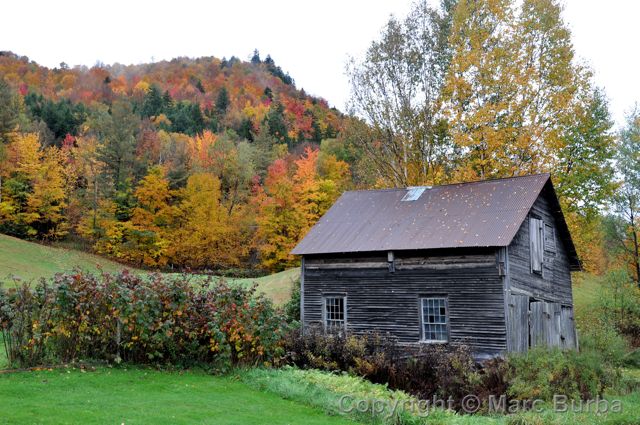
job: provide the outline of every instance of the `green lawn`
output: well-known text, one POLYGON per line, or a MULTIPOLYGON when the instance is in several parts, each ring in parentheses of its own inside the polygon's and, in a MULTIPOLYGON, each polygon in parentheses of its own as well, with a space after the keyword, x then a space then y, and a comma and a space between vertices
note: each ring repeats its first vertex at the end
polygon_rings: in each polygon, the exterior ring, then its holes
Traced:
MULTIPOLYGON (((94 273, 101 269, 107 272, 117 272, 126 267, 135 272, 142 273, 148 272, 134 269, 98 256, 76 250, 46 246, 0 234, 0 281, 11 282, 13 276, 25 281, 31 281, 43 278, 48 278, 59 272, 68 272, 77 267, 94 273)), ((277 304, 283 304, 289 299, 294 282, 299 278, 299 269, 291 269, 286 271, 259 278, 249 279, 226 279, 231 283, 235 283, 247 286, 254 282, 258 284, 258 290, 270 298, 277 304)))
POLYGON ((0 418, 2 424, 195 424, 354 424, 345 418, 328 416, 322 410, 280 398, 277 394, 259 391, 232 377, 211 376, 201 372, 164 372, 142 369, 119 369, 99 368, 95 371, 82 372, 77 369, 0 374, 0 400, 2 404, 0 418))

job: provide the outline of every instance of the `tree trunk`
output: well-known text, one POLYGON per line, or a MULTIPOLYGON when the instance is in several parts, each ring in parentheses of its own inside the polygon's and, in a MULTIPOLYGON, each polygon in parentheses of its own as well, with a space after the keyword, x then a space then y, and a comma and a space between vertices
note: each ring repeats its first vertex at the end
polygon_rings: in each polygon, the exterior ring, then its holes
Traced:
POLYGON ((94 189, 93 210, 93 229, 94 233, 97 226, 97 214, 98 192, 98 181, 97 174, 94 174, 94 189))
POLYGON ((636 282, 640 288, 640 250, 636 226, 632 224, 632 236, 634 247, 634 258, 636 277, 635 275, 636 282))
POLYGON ((630 195, 628 195, 629 205, 629 222, 631 230, 631 234, 633 246, 633 253, 634 257, 633 260, 635 268, 635 279, 636 283, 640 288, 640 250, 638 238, 638 234, 636 222, 635 205, 634 198, 630 195))

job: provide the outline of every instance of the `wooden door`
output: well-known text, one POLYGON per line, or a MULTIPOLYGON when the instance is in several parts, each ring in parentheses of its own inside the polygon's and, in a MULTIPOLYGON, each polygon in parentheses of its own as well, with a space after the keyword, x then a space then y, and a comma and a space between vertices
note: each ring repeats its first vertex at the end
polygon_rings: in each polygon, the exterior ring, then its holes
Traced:
POLYGON ((546 334, 545 330, 547 325, 547 320, 545 320, 545 303, 540 301, 536 301, 529 304, 530 312, 530 347, 546 346, 546 334))
POLYGON ((530 330, 531 346, 562 347, 562 308, 560 304, 556 303, 540 301, 535 301, 530 303, 530 330))
POLYGON ((575 325, 573 313, 573 308, 566 306, 562 306, 560 312, 560 347, 568 349, 577 349, 577 340, 575 330, 575 325))
POLYGON ((508 321, 508 346, 510 351, 515 352, 527 352, 529 345, 529 297, 524 295, 516 295, 512 294, 509 298, 508 310, 509 314, 508 321))

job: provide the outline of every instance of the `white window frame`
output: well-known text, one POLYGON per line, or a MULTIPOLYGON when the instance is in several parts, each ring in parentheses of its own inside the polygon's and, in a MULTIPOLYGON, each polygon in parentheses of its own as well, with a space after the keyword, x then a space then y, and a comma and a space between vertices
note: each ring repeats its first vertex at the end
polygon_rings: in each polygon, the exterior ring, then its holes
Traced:
POLYGON ((531 273, 542 275, 544 266, 545 238, 545 224, 542 219, 534 217, 530 217, 529 222, 530 257, 531 273))
POLYGON ((323 296, 322 309, 322 319, 325 332, 339 332, 337 333, 345 332, 347 327, 347 299, 346 295, 338 294, 328 294, 323 296), (342 304, 342 319, 329 318, 328 301, 330 302, 333 300, 341 300, 342 304))
MULTIPOLYGON (((437 344, 444 344, 449 342, 450 336, 449 314, 450 315, 448 300, 448 297, 443 295, 428 295, 420 297, 419 307, 420 309, 421 342, 437 344), (440 321, 430 322, 425 315, 425 303, 430 301, 428 300, 436 300, 440 303, 444 304, 445 311, 444 318, 444 322, 440 321), (436 327, 444 326, 445 339, 438 339, 426 338, 426 326, 438 326, 436 327)), ((438 316, 442 316, 439 313, 438 316)))

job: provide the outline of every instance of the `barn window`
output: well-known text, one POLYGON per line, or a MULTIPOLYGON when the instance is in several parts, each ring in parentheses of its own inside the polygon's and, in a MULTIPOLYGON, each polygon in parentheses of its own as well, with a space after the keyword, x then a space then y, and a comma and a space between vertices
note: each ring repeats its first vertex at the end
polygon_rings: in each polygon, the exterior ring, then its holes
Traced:
POLYGON ((552 254, 556 254, 556 250, 555 235, 554 228, 552 225, 545 223, 544 234, 545 243, 544 244, 544 250, 552 254))
POLYGON ((333 332, 340 332, 346 329, 346 297, 340 296, 329 296, 324 298, 324 326, 326 331, 333 332))
POLYGON ((531 217, 530 220, 530 243, 531 265, 531 271, 534 273, 542 273, 544 254, 544 224, 542 220, 537 218, 531 217))
POLYGON ((421 299, 422 309, 423 340, 427 342, 448 342, 448 314, 447 301, 446 297, 427 297, 421 299))

